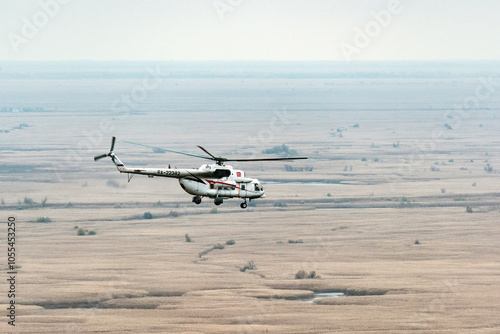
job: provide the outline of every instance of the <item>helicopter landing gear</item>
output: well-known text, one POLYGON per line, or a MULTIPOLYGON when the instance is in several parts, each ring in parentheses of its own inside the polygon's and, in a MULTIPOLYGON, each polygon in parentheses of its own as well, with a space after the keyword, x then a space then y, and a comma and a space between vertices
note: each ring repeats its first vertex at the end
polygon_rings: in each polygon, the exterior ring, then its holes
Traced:
POLYGON ((246 209, 247 208, 247 204, 246 199, 244 202, 240 204, 240 206, 242 209, 246 209))
POLYGON ((202 200, 203 199, 199 196, 194 196, 192 200, 192 202, 194 202, 196 204, 200 204, 202 200))
POLYGON ((214 204, 218 206, 219 205, 223 203, 223 198, 219 197, 216 197, 214 200, 214 204))

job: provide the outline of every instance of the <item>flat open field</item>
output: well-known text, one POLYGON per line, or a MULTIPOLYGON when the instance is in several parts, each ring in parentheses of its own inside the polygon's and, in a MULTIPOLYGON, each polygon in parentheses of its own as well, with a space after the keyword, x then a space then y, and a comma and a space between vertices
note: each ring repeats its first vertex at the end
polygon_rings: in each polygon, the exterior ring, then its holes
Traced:
POLYGON ((2 280, 0 286, 1 332, 28 333, 492 333, 500 333, 500 74, 498 65, 372 64, 343 68, 338 65, 281 66, 253 65, 249 68, 181 64, 177 66, 161 63, 118 67, 102 74, 104 66, 75 73, 64 67, 39 72, 14 64, 3 66, 0 78, 0 192, 3 227, 0 232, 2 280), (299 155, 311 157, 308 161, 230 164, 263 182, 267 198, 252 201, 246 210, 240 209, 238 199, 227 200, 217 208, 208 197, 196 206, 175 179, 135 177, 129 182, 107 158, 94 163, 93 156, 108 152, 112 135, 118 138, 114 152, 128 166, 197 168, 205 161, 127 144, 125 140, 167 149, 200 154, 195 145, 202 145, 215 154, 230 158, 271 157, 261 151, 284 144, 299 155), (7 324, 7 217, 16 217, 16 327, 7 324), (315 272, 316 278, 295 279, 298 271, 315 272), (311 299, 324 292, 340 292, 343 296, 311 299), (95 235, 77 235, 77 230, 95 231, 95 235), (154 219, 143 219, 148 211, 154 219))

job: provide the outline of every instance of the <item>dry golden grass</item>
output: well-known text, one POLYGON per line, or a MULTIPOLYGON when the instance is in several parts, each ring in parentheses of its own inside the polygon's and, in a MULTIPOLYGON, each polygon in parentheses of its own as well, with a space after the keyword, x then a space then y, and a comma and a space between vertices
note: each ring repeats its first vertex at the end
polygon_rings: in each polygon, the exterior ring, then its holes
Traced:
MULTIPOLYGON (((197 207, 174 180, 136 177, 129 184, 108 161, 92 162, 92 156, 108 150, 108 137, 83 160, 58 170, 58 163, 66 158, 64 141, 83 126, 54 112, 50 122, 41 114, 30 115, 30 121, 38 126, 22 130, 30 136, 14 138, 27 145, 34 143, 47 150, 30 152, 16 151, 2 156, 4 165, 48 164, 29 172, 12 169, 0 178, 0 197, 4 199, 3 218, 13 215, 18 223, 18 315, 15 333, 54 333, 89 332, 124 333, 328 333, 332 332, 365 333, 499 333, 500 289, 499 201, 498 174, 484 172, 486 158, 494 167, 500 165, 499 121, 490 119, 480 136, 476 136, 483 115, 473 115, 461 129, 447 134, 421 163, 405 164, 400 161, 419 151, 415 139, 429 138, 426 129, 433 129, 439 121, 427 125, 427 119, 371 118, 360 112, 347 115, 297 116, 279 138, 304 154, 318 158, 297 166, 313 165, 314 172, 283 172, 283 163, 236 165, 264 182, 267 198, 256 201, 256 206, 241 211, 238 200, 228 200, 211 215, 212 202, 207 199, 197 207), (349 296, 306 302, 315 292, 343 291, 349 296), (315 271, 321 278, 295 280, 296 271, 315 271), (232 239, 236 242, 199 257, 199 252, 232 239), (47 196, 47 207, 23 205, 25 196, 39 203, 47 196), (341 123, 347 128, 342 139, 329 135, 341 123), (75 226, 96 231, 95 236, 77 236, 75 226), (249 260, 256 264, 256 270, 239 271, 249 260), (46 138, 55 121, 62 130, 46 138), (51 223, 35 223, 36 217, 50 217, 51 223), (107 179, 118 181, 120 188, 106 186, 107 179), (149 210, 155 219, 136 219, 149 210), (303 184, 334 180, 339 184, 303 184), (357 121, 362 125, 359 129, 347 127, 357 121), (180 213, 178 217, 167 216, 171 210, 180 213), (466 205, 472 206, 473 213, 466 213, 466 205), (186 232, 192 239, 191 244, 185 241, 186 232), (400 139, 400 149, 391 146, 400 139), (440 171, 430 171, 431 166, 438 166, 440 171), (374 141, 380 148, 369 148, 374 141), (299 239, 304 243, 287 243, 299 239)), ((201 138, 187 129, 204 129, 212 136, 207 148, 218 154, 231 153, 238 145, 226 141, 224 136, 201 126, 213 119, 213 115, 195 112, 190 120, 173 111, 177 124, 168 126, 168 139, 155 136, 164 124, 154 117, 142 117, 141 128, 150 130, 137 135, 135 116, 120 125, 119 137, 169 149, 192 150, 201 138)), ((118 142, 116 152, 124 162, 133 165, 195 167, 199 162, 154 153, 118 142)), ((223 117, 226 125, 242 124, 239 118, 223 117)), ((11 330, 4 318, 0 324, 0 333, 11 330)), ((251 123, 255 132, 268 123, 251 123)), ((6 230, 0 234, 0 244, 5 245, 6 230)), ((0 284, 3 296, 7 285, 0 284)), ((86 118, 90 128, 96 123, 86 118)), ((235 143, 243 135, 236 134, 235 143)))

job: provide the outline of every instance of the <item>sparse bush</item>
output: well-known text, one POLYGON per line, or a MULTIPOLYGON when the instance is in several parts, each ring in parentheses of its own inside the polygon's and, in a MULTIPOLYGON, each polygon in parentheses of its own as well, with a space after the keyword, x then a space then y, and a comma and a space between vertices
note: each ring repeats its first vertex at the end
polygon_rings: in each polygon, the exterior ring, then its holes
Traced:
POLYGON ((84 236, 86 233, 84 229, 83 228, 79 228, 77 232, 77 235, 80 236, 84 236))
POLYGON ((33 199, 26 197, 24 199, 24 204, 27 205, 31 206, 35 204, 35 201, 34 203, 33 199))
POLYGON ((220 244, 216 244, 210 248, 207 249, 203 251, 198 254, 200 258, 204 255, 205 255, 212 251, 216 249, 224 249, 225 247, 224 245, 219 243, 220 244))
POLYGON ((416 240, 415 240, 414 244, 417 245, 421 244, 420 243, 418 239, 416 240))
POLYGON ((299 270, 295 275, 295 279, 303 279, 307 278, 307 274, 306 271, 302 270, 299 270))
POLYGON ((366 162, 367 160, 367 158, 363 157, 361 160, 361 161, 366 162))
POLYGON ((234 240, 230 239, 232 240, 227 240, 225 244, 228 245, 234 245, 235 244, 235 240, 234 240))
POLYGON ((80 227, 78 226, 74 226, 73 230, 74 229, 78 229, 80 227))
POLYGON ((331 197, 332 196, 331 193, 327 193, 327 197, 331 197))
POLYGON ((466 212, 469 213, 473 213, 473 210, 471 205, 467 205, 466 208, 466 212))
POLYGON ((190 236, 188 236, 190 235, 186 233, 185 236, 186 242, 190 243, 193 242, 190 236))
POLYGON ((294 240, 290 239, 289 241, 288 239, 288 243, 293 244, 303 243, 303 240, 302 239, 294 240))
POLYGON ((153 214, 152 216, 151 212, 144 212, 143 217, 143 219, 153 219, 153 214))
POLYGON ((273 206, 276 207, 287 207, 287 204, 286 203, 276 202, 275 202, 273 206))
POLYGON ((492 166, 488 163, 487 164, 484 168, 484 170, 488 173, 492 173, 494 170, 492 166))
POLYGON ((410 205, 411 203, 411 201, 407 198, 403 196, 400 201, 400 205, 403 206, 410 205))
POLYGON ((319 279, 320 277, 321 276, 317 275, 315 271, 310 271, 309 275, 306 271, 302 270, 299 270, 295 275, 295 279, 319 279))
POLYGON ((255 270, 257 268, 254 262, 252 261, 248 261, 247 264, 243 265, 245 266, 241 268, 240 269, 241 272, 245 272, 247 270, 255 270))
POLYGON ((38 217, 36 220, 37 223, 47 223, 53 221, 48 217, 38 217))
POLYGON ((64 206, 67 208, 73 208, 74 207, 73 203, 69 202, 64 206))
POLYGON ((88 232, 88 235, 96 235, 96 232, 92 230, 88 232))
POLYGON ((264 154, 274 154, 278 155, 285 156, 297 155, 297 151, 293 150, 290 150, 289 147, 285 144, 284 144, 280 146, 275 146, 269 149, 266 149, 261 152, 264 154))
POLYGON ((152 205, 155 207, 162 207, 165 205, 160 201, 157 202, 152 205))
POLYGON ((45 207, 48 199, 47 196, 41 201, 41 206, 44 207, 45 207))
POLYGON ((170 217, 178 217, 179 215, 180 214, 176 211, 170 211, 168 215, 170 217))
POLYGON ((210 211, 211 214, 217 214, 217 208, 215 207, 213 207, 210 211))
POLYGON ((446 189, 445 188, 441 188, 441 193, 446 193, 446 189))
POLYGON ((295 167, 291 165, 286 164, 284 167, 285 171, 290 172, 301 172, 305 171, 308 172, 312 172, 314 169, 315 168, 311 166, 299 167, 295 167))

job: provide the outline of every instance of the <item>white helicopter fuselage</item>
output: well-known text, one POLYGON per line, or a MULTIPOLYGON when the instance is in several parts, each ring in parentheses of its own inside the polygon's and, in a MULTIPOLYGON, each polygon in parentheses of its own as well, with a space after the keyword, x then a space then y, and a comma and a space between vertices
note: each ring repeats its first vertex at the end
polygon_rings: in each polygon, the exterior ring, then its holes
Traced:
POLYGON ((244 171, 234 169, 230 166, 214 164, 207 164, 203 165, 198 169, 156 168, 134 168, 126 167, 113 152, 111 157, 120 173, 133 174, 129 177, 129 181, 134 174, 146 175, 149 177, 158 177, 177 178, 182 189, 188 193, 195 196, 193 201, 198 203, 196 197, 200 202, 202 197, 207 197, 216 199, 215 203, 220 205, 222 199, 231 198, 255 199, 265 197, 265 192, 263 187, 257 179, 246 178, 244 171))
POLYGON ((113 135, 109 153, 102 154, 94 157, 94 162, 103 158, 110 157, 120 173, 127 173, 129 182, 135 174, 146 175, 151 178, 158 177, 177 178, 182 189, 193 196, 192 202, 200 204, 203 197, 208 197, 214 199, 214 204, 218 205, 222 204, 224 199, 229 198, 242 198, 243 202, 239 205, 244 210, 247 206, 247 200, 265 197, 265 191, 258 179, 246 178, 244 172, 240 170, 236 170, 229 166, 224 165, 224 162, 231 161, 243 162, 254 161, 269 161, 288 160, 307 159, 307 157, 260 158, 240 159, 230 159, 215 156, 199 145, 198 147, 208 155, 205 156, 177 151, 160 149, 156 147, 130 142, 128 143, 183 155, 215 161, 215 164, 206 164, 197 169, 188 169, 166 168, 132 168, 125 166, 115 154, 114 149, 116 139, 113 135))
POLYGON ((215 170, 227 170, 229 175, 221 178, 206 178, 190 176, 179 178, 179 182, 181 186, 187 193, 198 196, 206 196, 210 198, 222 197, 223 198, 246 198, 250 199, 255 198, 265 197, 265 193, 261 184, 257 179, 247 178, 244 177, 244 172, 240 170, 235 170, 230 166, 221 166, 213 164, 214 165, 202 165, 197 172, 207 172, 215 170))

